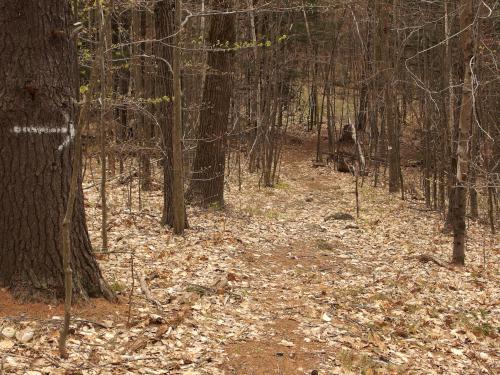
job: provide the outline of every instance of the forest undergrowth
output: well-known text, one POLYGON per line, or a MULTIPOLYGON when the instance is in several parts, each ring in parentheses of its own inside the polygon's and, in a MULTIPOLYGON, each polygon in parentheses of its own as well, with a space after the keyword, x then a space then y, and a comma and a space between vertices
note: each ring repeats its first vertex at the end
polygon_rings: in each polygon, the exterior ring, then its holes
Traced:
MULTIPOLYGON (((494 238, 485 226, 469 221, 466 267, 462 268, 450 265, 452 236, 442 233, 442 219, 438 213, 426 209, 422 201, 409 199, 404 201, 380 188, 374 188, 372 178, 368 176, 360 190, 360 217, 356 217, 353 176, 336 172, 332 167, 312 168, 310 151, 289 146, 285 153, 280 182, 273 188, 258 188, 257 176, 244 175, 240 192, 236 175, 230 175, 225 210, 188 208, 190 228, 183 237, 176 237, 159 225, 162 191, 141 192, 141 211, 135 181, 129 198, 129 187, 114 180, 109 187, 109 253, 97 255, 106 280, 119 296, 118 305, 98 300, 76 306, 68 343, 69 359, 60 360, 56 346, 63 308, 38 304, 23 305, 12 300, 4 289, 0 297, 0 373, 39 374, 452 374, 498 374, 500 313, 498 279, 500 249, 498 237, 494 238), (125 208, 131 196, 132 209, 125 208)), ((99 192, 90 180, 84 185, 89 230, 95 247, 100 243, 99 192)))

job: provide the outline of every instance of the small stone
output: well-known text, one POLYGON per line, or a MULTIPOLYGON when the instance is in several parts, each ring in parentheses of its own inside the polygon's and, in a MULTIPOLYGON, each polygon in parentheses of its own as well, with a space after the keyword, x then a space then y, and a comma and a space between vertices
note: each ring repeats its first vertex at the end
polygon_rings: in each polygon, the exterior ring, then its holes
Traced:
POLYGON ((322 320, 326 322, 331 322, 332 318, 325 312, 322 316, 322 320))
POLYGON ((16 339, 21 342, 24 343, 26 343, 32 340, 34 336, 34 332, 30 330, 24 330, 16 333, 16 339))
POLYGON ((305 200, 305 202, 309 202, 307 203, 312 202, 313 202, 313 198, 311 197, 306 197, 305 200))
POLYGON ((9 338, 13 338, 15 336, 16 332, 16 330, 14 328, 10 327, 5 327, 1 332, 4 337, 9 338))
POLYGON ((294 347, 295 345, 294 343, 283 339, 284 340, 281 340, 279 344, 282 345, 286 346, 287 347, 294 347))
POLYGON ((150 314, 149 317, 149 324, 162 324, 164 321, 163 317, 159 315, 155 314, 150 314))

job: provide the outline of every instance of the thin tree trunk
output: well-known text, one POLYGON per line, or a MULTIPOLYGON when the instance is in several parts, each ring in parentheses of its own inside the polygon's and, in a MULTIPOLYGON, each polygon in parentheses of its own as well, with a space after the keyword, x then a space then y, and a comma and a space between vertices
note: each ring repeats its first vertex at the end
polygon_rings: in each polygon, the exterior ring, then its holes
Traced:
POLYGON ((144 34, 146 40, 144 48, 145 55, 144 59, 143 82, 144 86, 143 91, 145 99, 145 109, 149 115, 143 116, 143 126, 141 130, 142 149, 140 154, 141 156, 141 168, 142 174, 141 178, 142 184, 141 188, 145 191, 151 190, 152 178, 152 171, 151 156, 154 145, 153 141, 154 137, 154 122, 150 115, 154 110, 154 105, 151 103, 155 96, 155 83, 153 59, 153 42, 155 35, 154 15, 148 10, 145 16, 145 30, 144 34))
POLYGON ((182 101, 181 78, 181 52, 180 48, 182 21, 181 0, 175 0, 175 23, 176 27, 175 46, 173 60, 173 76, 174 98, 174 120, 172 132, 173 175, 172 192, 173 214, 173 228, 175 233, 179 235, 183 234, 186 224, 186 217, 184 197, 184 181, 183 166, 182 143, 182 101))
POLYGON ((448 83, 448 111, 447 116, 448 120, 447 135, 448 142, 445 151, 449 161, 448 169, 449 168, 447 184, 448 186, 448 209, 445 221, 444 230, 448 232, 452 229, 453 212, 455 205, 455 197, 454 176, 456 173, 456 156, 454 142, 455 144, 455 97, 453 83, 453 76, 452 53, 451 45, 450 41, 451 33, 450 19, 449 0, 444 0, 445 12, 445 23, 446 68, 445 72, 448 83))
POLYGON ((400 191, 399 166, 399 139, 397 130, 398 122, 396 106, 398 105, 398 99, 393 84, 395 77, 395 65, 396 57, 391 62, 391 54, 396 55, 395 46, 391 47, 390 28, 389 5, 381 9, 383 49, 383 60, 385 63, 384 71, 385 83, 385 120, 387 133, 388 145, 389 184, 389 192, 393 193, 400 191))
POLYGON ((464 72, 461 107, 459 121, 459 130, 457 150, 457 163, 455 205, 453 225, 454 240, 453 243, 453 263, 463 265, 465 261, 465 248, 466 226, 465 222, 466 204, 466 188, 468 176, 467 175, 469 161, 468 158, 469 136, 471 131, 472 123, 472 78, 471 73, 474 54, 473 47, 473 29, 472 25, 474 21, 473 1, 467 0, 461 0, 460 28, 464 31, 461 36, 463 56, 464 72))
POLYGON ((101 251, 106 252, 108 248, 107 233, 107 194, 106 190, 107 174, 107 169, 106 124, 105 120, 106 104, 105 105, 106 97, 106 63, 105 54, 102 52, 107 50, 105 31, 106 29, 106 18, 103 7, 98 2, 99 22, 99 37, 100 53, 98 57, 100 64, 99 68, 100 72, 100 92, 99 96, 100 110, 99 137, 100 143, 101 173, 100 193, 101 203, 101 238, 102 240, 101 251))
POLYGON ((256 72, 255 73, 256 84, 255 91, 256 89, 255 130, 255 136, 250 147, 250 154, 249 169, 251 173, 258 168, 258 158, 261 140, 262 124, 262 101, 261 94, 262 96, 261 87, 261 65, 259 49, 257 42, 255 15, 253 0, 247 0, 249 11, 250 25, 251 35, 253 46, 253 53, 255 61, 256 72))

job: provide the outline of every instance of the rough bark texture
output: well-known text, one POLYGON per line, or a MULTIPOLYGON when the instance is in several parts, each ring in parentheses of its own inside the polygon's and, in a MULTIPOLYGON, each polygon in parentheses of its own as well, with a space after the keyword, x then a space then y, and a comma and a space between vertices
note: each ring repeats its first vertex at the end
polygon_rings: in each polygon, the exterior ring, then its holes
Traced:
POLYGON ((172 140, 173 108, 173 84, 171 66, 173 62, 173 57, 172 38, 166 38, 174 33, 174 17, 175 5, 173 0, 164 0, 158 2, 155 7, 155 25, 156 39, 160 41, 156 48, 158 70, 157 87, 157 95, 164 98, 159 106, 159 117, 161 126, 162 134, 163 153, 164 185, 163 195, 164 199, 162 221, 163 225, 173 226, 173 213, 172 190, 173 170, 172 159, 173 161, 172 140))
MULTIPOLYGON (((204 206, 215 204, 222 206, 224 202, 223 192, 224 188, 225 146, 232 90, 231 64, 233 52, 229 51, 212 50, 208 52, 207 61, 208 67, 203 95, 203 102, 201 111, 197 150, 193 166, 193 176, 188 196, 192 203, 204 206)), ((235 15, 219 15, 211 15, 210 26, 207 41, 209 45, 216 49, 224 48, 226 42, 230 48, 235 40, 235 15)), ((223 11, 231 8, 233 0, 213 0, 213 9, 223 11)))
MULTIPOLYGON (((9 288, 21 297, 40 298, 62 298, 64 294, 64 276, 61 251, 61 227, 67 201, 72 168, 71 162, 74 151, 73 137, 77 114, 78 76, 76 48, 74 40, 71 36, 72 18, 69 2, 60 0, 4 1, 0 4, 0 120, 0 285, 9 288)), ((73 289, 76 297, 109 295, 92 252, 86 225, 80 177, 71 233, 73 280, 73 289)))

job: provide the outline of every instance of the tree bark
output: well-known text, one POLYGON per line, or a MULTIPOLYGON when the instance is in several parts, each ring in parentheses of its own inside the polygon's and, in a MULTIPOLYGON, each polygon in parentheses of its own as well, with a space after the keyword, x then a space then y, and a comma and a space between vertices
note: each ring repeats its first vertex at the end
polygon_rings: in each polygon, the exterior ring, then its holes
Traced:
MULTIPOLYGON (((198 136, 197 150, 193 166, 193 177, 190 187, 189 198, 191 202, 204 206, 218 204, 221 208, 224 203, 224 180, 226 141, 231 97, 232 93, 232 61, 233 51, 225 49, 232 46, 235 40, 235 15, 219 14, 211 15, 210 27, 207 38, 208 44, 215 49, 208 52, 207 60, 208 68, 206 75, 198 136)), ((232 8, 232 0, 213 0, 213 7, 214 11, 226 11, 232 8)))
POLYGON ((182 146, 182 135, 183 131, 182 116, 182 100, 181 77, 181 53, 180 46, 182 26, 181 5, 181 0, 175 0, 175 25, 176 33, 174 39, 176 48, 173 57, 173 78, 174 100, 174 120, 172 128, 172 163, 173 169, 172 192, 173 216, 173 225, 174 233, 179 235, 183 234, 186 224, 184 189, 183 155, 182 146))
POLYGON ((448 168, 449 168, 447 180, 448 190, 448 209, 446 213, 444 228, 443 228, 445 232, 451 232, 452 228, 453 212, 455 205, 455 197, 454 176, 456 173, 456 154, 454 145, 456 132, 455 129, 455 97, 453 77, 452 51, 451 44, 451 30, 450 13, 453 9, 448 6, 453 3, 449 0, 444 0, 444 7, 445 16, 444 23, 444 36, 446 41, 445 45, 446 49, 446 68, 444 72, 448 84, 447 103, 448 108, 447 115, 447 144, 445 150, 446 154, 445 159, 448 160, 448 168))
POLYGON ((381 37, 383 40, 382 44, 383 48, 382 50, 383 60, 385 64, 384 68, 385 88, 384 94, 385 108, 385 121, 387 133, 388 146, 387 150, 389 171, 389 193, 399 192, 400 188, 399 144, 398 120, 397 111, 398 99, 395 88, 393 86, 396 76, 395 65, 395 48, 391 48, 390 27, 390 19, 389 14, 390 8, 389 3, 384 1, 384 6, 380 9, 381 23, 381 37), (391 59, 391 52, 392 54, 393 62, 391 59))
POLYGON ((388 110, 386 119, 387 121, 387 135, 389 144, 388 149, 389 179, 389 192, 392 193, 399 192, 401 188, 400 179, 400 172, 399 141, 400 143, 399 128, 398 103, 398 99, 394 94, 394 90, 391 90, 387 97, 390 102, 388 104, 388 110))
MULTIPOLYGON (((173 63, 174 53, 173 48, 175 28, 175 0, 161 0, 156 3, 154 11, 155 15, 155 34, 158 41, 156 44, 156 51, 158 71, 158 76, 156 82, 157 96, 162 99, 158 107, 159 111, 158 115, 161 128, 162 138, 163 166, 163 175, 164 179, 163 188, 163 205, 162 224, 172 227, 174 226, 173 185, 173 161, 172 132, 174 117, 173 99, 174 95, 173 74, 173 63)), ((187 227, 187 221, 185 218, 185 227, 187 227)))
POLYGON ((472 93, 472 77, 471 73, 474 54, 473 41, 473 29, 472 25, 474 21, 473 1, 469 0, 462 0, 460 5, 462 10, 460 17, 460 29, 464 31, 461 36, 463 56, 464 72, 461 107, 459 121, 459 129, 457 151, 457 165, 456 180, 455 203, 453 226, 454 239, 453 244, 453 263, 463 265, 465 261, 465 244, 466 226, 465 222, 466 204, 466 190, 468 166, 469 162, 468 158, 469 138, 472 126, 472 102, 473 98, 472 93))
POLYGON ((99 134, 101 166, 101 181, 100 185, 101 207, 101 234, 102 242, 101 251, 106 253, 108 249, 107 222, 107 217, 108 213, 107 204, 107 135, 107 125, 109 118, 105 122, 105 114, 107 109, 106 102, 106 97, 108 92, 106 74, 106 58, 108 57, 105 52, 107 50, 106 37, 106 23, 109 22, 109 18, 105 16, 104 10, 101 3, 98 3, 99 25, 99 36, 100 56, 96 57, 99 59, 100 67, 100 93, 99 97, 100 109, 99 134))
MULTIPOLYGON (((64 271, 62 261, 61 227, 68 198, 72 168, 72 159, 75 155, 73 138, 77 121, 78 75, 76 47, 71 28, 73 23, 70 3, 62 0, 38 0, 29 2, 8 1, 3 3, 0 13, 0 44, 2 48, 0 59, 0 168, 0 285, 11 289, 15 295, 32 299, 60 299, 64 297, 64 271)), ((71 262, 73 273, 73 293, 78 298, 112 296, 102 277, 96 261, 92 254, 85 218, 81 180, 79 176, 70 237, 72 251, 71 262)))
MULTIPOLYGON (((143 72, 143 91, 145 102, 144 106, 147 113, 153 113, 153 105, 151 101, 155 96, 154 62, 151 57, 153 54, 153 41, 155 37, 154 14, 149 10, 145 11, 144 28, 144 36, 146 41, 144 47, 145 58, 143 63, 144 67, 143 72)), ((152 168, 151 157, 154 146, 154 122, 150 115, 145 115, 143 119, 143 124, 141 137, 142 143, 142 150, 140 154, 141 176, 142 190, 149 191, 152 187, 152 168)))

